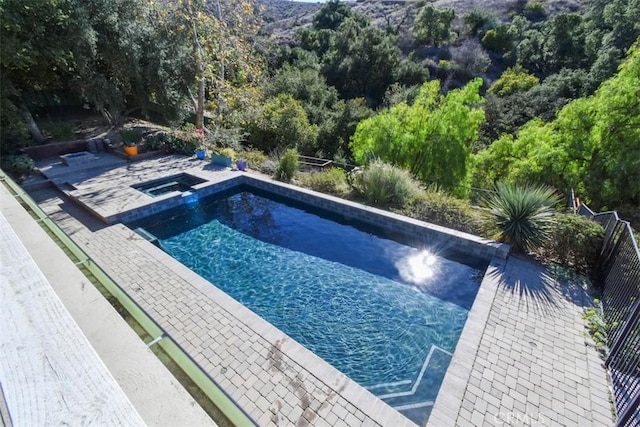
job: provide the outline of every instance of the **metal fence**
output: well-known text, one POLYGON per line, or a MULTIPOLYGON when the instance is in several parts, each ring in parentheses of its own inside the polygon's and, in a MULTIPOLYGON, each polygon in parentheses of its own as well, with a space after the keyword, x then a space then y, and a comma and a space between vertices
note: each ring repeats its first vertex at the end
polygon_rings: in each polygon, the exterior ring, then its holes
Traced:
POLYGON ((333 167, 342 169, 348 172, 356 168, 357 166, 342 162, 321 158, 299 155, 298 157, 299 165, 302 170, 310 170, 321 171, 333 167))
POLYGON ((583 204, 576 212, 604 225, 605 231, 603 246, 595 269, 596 279, 601 288, 601 297, 604 320, 608 327, 608 338, 609 352, 606 362, 612 380, 617 418, 616 426, 635 427, 640 426, 640 252, 629 223, 625 221, 620 220, 616 212, 595 213, 583 204))

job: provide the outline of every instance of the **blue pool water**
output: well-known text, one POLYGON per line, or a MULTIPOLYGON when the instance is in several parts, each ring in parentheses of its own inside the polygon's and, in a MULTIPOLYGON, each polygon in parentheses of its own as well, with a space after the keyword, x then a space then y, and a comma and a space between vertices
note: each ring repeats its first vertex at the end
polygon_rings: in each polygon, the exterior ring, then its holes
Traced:
POLYGON ((207 200, 145 219, 129 226, 143 228, 157 238, 162 249, 302 344, 354 380, 421 425, 426 420, 478 289, 484 265, 471 266, 444 258, 426 249, 416 249, 347 224, 340 224, 295 206, 289 206, 246 190, 220 198, 207 200))

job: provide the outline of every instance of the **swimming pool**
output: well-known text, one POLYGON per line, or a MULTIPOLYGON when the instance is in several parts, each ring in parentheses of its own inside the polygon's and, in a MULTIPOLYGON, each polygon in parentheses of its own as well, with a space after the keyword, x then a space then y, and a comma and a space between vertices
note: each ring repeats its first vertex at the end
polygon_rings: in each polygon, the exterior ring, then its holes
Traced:
POLYGON ((210 198, 129 224, 132 228, 140 227, 157 238, 160 246, 168 253, 230 295, 413 420, 421 424, 426 421, 480 283, 486 264, 466 259, 467 264, 444 258, 426 249, 417 249, 377 235, 385 233, 360 224, 340 223, 319 215, 317 211, 256 191, 240 188, 230 193, 210 198))

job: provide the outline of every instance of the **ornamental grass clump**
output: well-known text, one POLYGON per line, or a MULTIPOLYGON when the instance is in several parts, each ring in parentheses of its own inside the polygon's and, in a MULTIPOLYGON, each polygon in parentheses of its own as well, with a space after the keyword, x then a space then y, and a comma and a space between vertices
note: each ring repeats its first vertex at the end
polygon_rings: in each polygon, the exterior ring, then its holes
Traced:
POLYGON ((419 193, 420 187, 416 180, 406 171, 383 162, 379 160, 374 160, 362 170, 352 174, 352 185, 355 191, 366 198, 367 202, 374 205, 385 207, 392 206, 402 208, 414 197, 419 193))
POLYGON ((289 182, 293 179, 298 172, 299 165, 298 154, 297 149, 291 148, 286 150, 282 156, 280 157, 278 165, 275 172, 275 178, 281 181, 289 182))
POLYGON ((528 252, 540 246, 549 238, 549 233, 554 222, 555 211, 554 206, 559 203, 559 198, 553 189, 545 186, 520 186, 498 183, 494 193, 486 197, 483 201, 488 213, 488 226, 497 229, 497 239, 510 245, 513 252, 528 252))

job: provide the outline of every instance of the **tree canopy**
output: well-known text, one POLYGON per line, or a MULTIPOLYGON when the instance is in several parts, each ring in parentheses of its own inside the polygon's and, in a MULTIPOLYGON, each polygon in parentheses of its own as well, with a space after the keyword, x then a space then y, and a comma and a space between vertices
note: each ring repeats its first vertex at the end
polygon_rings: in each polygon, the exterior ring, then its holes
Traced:
POLYGON ((356 160, 361 163, 366 163, 369 159, 378 158, 391 164, 405 168, 425 182, 434 183, 444 188, 451 189, 464 182, 466 178, 471 145, 475 139, 477 130, 484 117, 484 112, 479 105, 482 100, 478 91, 483 82, 478 78, 462 88, 451 91, 445 95, 440 94, 440 81, 434 81, 424 84, 413 104, 400 103, 374 116, 359 123, 351 142, 351 146, 356 160))
POLYGON ((534 182, 549 184, 567 193, 572 188, 596 208, 608 206, 640 205, 640 95, 640 46, 638 41, 630 50, 628 56, 615 76, 603 83, 593 95, 572 101, 561 109, 556 119, 547 123, 539 119, 532 120, 519 130, 516 137, 504 135, 485 150, 476 155, 475 185, 485 186, 496 180, 518 183, 534 182))

